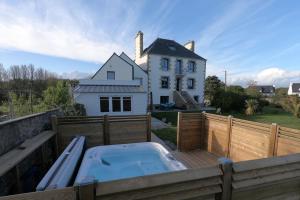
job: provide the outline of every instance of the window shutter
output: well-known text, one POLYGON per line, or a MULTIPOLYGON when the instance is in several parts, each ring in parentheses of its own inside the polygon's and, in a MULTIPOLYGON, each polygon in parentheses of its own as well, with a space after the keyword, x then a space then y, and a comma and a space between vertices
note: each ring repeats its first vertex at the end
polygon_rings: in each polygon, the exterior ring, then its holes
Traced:
POLYGON ((163 58, 161 58, 160 61, 160 68, 162 71, 163 67, 163 58))

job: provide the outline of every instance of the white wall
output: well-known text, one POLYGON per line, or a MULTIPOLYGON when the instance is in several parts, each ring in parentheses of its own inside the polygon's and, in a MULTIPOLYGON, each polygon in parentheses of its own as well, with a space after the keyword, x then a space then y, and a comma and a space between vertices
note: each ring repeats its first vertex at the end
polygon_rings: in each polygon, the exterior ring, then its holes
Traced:
POLYGON ((134 79, 137 79, 142 78, 143 82, 143 84, 142 84, 145 91, 148 91, 148 74, 139 66, 124 53, 123 53, 119 56, 124 59, 132 65, 133 65, 134 73, 134 79))
POLYGON ((114 71, 115 73, 115 80, 132 80, 133 76, 132 65, 129 64, 118 56, 119 55, 113 54, 111 57, 101 68, 95 75, 92 79, 103 80, 107 80, 107 71, 114 71))
POLYGON ((199 103, 203 102, 204 98, 204 86, 206 69, 206 65, 205 61, 194 59, 175 57, 155 55, 149 55, 149 60, 148 62, 150 67, 150 71, 148 71, 149 81, 153 97, 153 104, 160 104, 160 96, 169 96, 169 101, 173 103, 173 93, 176 89, 175 63, 177 59, 182 60, 182 70, 185 75, 181 77, 182 83, 182 90, 186 91, 192 96, 199 96, 199 103), (169 71, 163 71, 160 64, 162 56, 169 59, 169 71), (170 88, 168 89, 161 88, 161 76, 168 76, 170 83, 170 88), (187 72, 187 65, 188 61, 196 61, 196 72, 192 73, 193 72, 187 72), (187 89, 187 78, 195 78, 195 85, 194 89, 187 89))
POLYGON ((147 93, 118 93, 120 94, 114 93, 82 93, 78 95, 75 94, 75 100, 76 102, 84 105, 88 116, 99 116, 107 114, 108 115, 137 115, 146 114, 147 112, 147 93), (130 112, 112 112, 106 113, 100 112, 100 96, 105 96, 109 97, 116 96, 124 96, 130 96, 132 97, 131 106, 132 111, 130 112))

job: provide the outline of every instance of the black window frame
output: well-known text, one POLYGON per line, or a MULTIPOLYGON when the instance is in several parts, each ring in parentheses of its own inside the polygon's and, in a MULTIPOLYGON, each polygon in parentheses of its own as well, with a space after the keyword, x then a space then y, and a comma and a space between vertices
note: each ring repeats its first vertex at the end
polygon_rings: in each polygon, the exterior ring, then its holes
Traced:
POLYGON ((190 89, 194 89, 195 87, 195 79, 193 78, 188 78, 187 81, 187 88, 190 89), (189 85, 189 81, 191 80, 192 82, 192 86, 189 85))
POLYGON ((115 80, 115 71, 107 71, 107 80, 115 80), (109 79, 109 73, 113 73, 113 79, 109 79))
POLYGON ((183 70, 183 61, 181 59, 177 59, 175 63, 175 68, 176 74, 182 74, 183 70), (180 64, 181 65, 178 64, 179 62, 180 64))
POLYGON ((192 73, 196 72, 196 62, 194 61, 188 61, 188 72, 192 73), (193 64, 192 66, 192 70, 191 68, 191 64, 193 64))
MULTIPOLYGON (((110 105, 109 107, 110 103, 110 98, 105 96, 101 97, 100 98, 100 110, 101 114, 103 112, 109 112, 110 108, 109 110, 110 105), (107 109, 104 109, 102 105, 104 104, 101 103, 106 103, 103 101, 107 101, 107 109)), ((105 104, 103 105, 105 106, 105 104)))
POLYGON ((162 76, 161 79, 161 88, 165 89, 169 89, 169 82, 170 80, 168 76, 162 76), (162 83, 167 82, 167 83, 166 87, 165 84, 162 83), (167 81, 166 81, 162 79, 167 79, 167 81))
POLYGON ((112 103, 112 112, 122 112, 121 100, 122 100, 120 96, 115 96, 115 97, 113 96, 111 101, 112 103))
POLYGON ((160 96, 160 104, 165 104, 169 103, 169 96, 160 96), (163 101, 163 99, 164 97, 166 101, 163 101))
POLYGON ((132 110, 132 100, 131 96, 126 96, 122 98, 123 104, 122 111, 125 112, 131 112, 132 110), (129 108, 131 109, 127 110, 126 107, 125 109, 126 103, 124 102, 129 101, 129 108))
POLYGON ((162 71, 169 71, 169 59, 167 58, 162 58, 161 63, 161 67, 162 71))

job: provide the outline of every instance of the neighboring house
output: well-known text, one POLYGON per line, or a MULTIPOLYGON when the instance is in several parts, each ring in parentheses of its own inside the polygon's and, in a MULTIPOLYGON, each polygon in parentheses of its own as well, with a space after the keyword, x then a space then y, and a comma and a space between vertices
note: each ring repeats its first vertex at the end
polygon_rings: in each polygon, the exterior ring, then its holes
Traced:
POLYGON ((255 86, 250 86, 250 88, 252 88, 256 90, 264 96, 266 97, 270 97, 275 95, 275 86, 273 85, 257 85, 255 86))
POLYGON ((290 85, 288 91, 288 95, 298 95, 300 98, 300 83, 290 83, 290 85))
POLYGON ((148 72, 148 92, 149 90, 148 104, 158 105, 165 103, 176 103, 177 106, 184 106, 188 108, 200 107, 198 106, 203 103, 204 97, 204 88, 206 68, 206 60, 194 52, 195 48, 194 40, 182 45, 173 40, 164 39, 158 38, 144 50, 143 43, 143 32, 138 32, 135 41, 135 62, 148 72))
POLYGON ((119 56, 114 53, 92 77, 91 79, 80 80, 79 85, 74 90, 74 98, 76 102, 84 105, 87 113, 87 115, 131 115, 146 114, 147 110, 147 91, 148 87, 147 78, 147 73, 137 65, 124 53, 119 56))

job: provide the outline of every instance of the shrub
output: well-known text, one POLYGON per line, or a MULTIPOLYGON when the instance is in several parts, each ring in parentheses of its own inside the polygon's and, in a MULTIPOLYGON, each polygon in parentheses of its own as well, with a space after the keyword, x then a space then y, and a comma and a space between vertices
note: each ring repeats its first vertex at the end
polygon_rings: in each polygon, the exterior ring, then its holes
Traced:
POLYGON ((295 117, 300 118, 300 99, 299 97, 295 95, 296 96, 289 96, 284 99, 281 103, 282 107, 287 111, 292 113, 295 117))
POLYGON ((246 100, 246 107, 245 114, 248 115, 253 115, 257 112, 259 105, 258 101, 255 99, 248 99, 250 100, 246 100))
POLYGON ((244 104, 246 99, 246 95, 240 93, 236 93, 231 91, 220 91, 217 95, 212 102, 212 105, 218 108, 221 108, 222 112, 239 111, 245 110, 244 109, 244 104))

